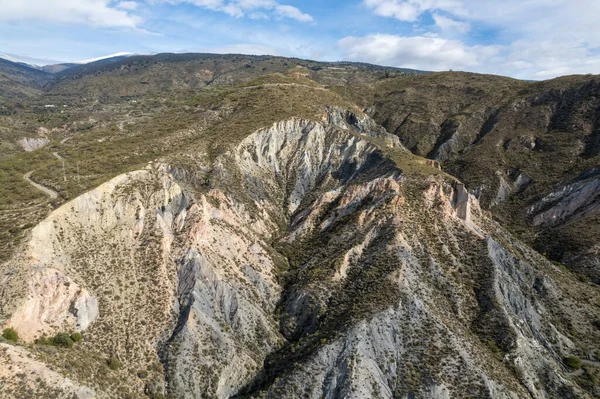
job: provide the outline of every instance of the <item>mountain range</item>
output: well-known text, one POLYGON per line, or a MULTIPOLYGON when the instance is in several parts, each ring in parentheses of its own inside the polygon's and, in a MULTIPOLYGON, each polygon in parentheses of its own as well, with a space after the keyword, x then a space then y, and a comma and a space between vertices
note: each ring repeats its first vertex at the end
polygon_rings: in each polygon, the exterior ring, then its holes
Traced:
POLYGON ((285 57, 193 54, 125 55, 47 70, 0 59, 0 315, 1 339, 0 397, 119 398, 599 398, 600 394, 600 75, 579 75, 538 82, 461 72, 431 72, 346 62, 319 62, 285 57))

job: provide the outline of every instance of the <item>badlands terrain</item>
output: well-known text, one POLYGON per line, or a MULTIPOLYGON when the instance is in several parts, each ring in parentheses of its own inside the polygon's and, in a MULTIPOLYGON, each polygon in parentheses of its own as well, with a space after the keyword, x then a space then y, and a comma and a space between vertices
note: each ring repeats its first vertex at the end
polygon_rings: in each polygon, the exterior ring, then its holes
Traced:
POLYGON ((118 57, 82 65, 60 65, 42 70, 0 59, 0 331, 0 397, 5 398, 518 398, 600 398, 600 76, 569 76, 539 83, 460 72, 431 73, 355 63, 324 63, 279 57, 199 54, 161 54, 153 56, 118 57))

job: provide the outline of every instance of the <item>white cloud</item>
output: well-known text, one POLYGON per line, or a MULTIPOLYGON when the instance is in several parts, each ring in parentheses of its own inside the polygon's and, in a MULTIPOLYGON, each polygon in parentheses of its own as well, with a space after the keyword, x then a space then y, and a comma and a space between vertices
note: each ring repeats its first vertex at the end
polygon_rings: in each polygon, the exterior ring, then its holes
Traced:
POLYGON ((450 34, 456 33, 463 34, 467 33, 470 29, 470 25, 468 23, 464 22, 457 21, 451 18, 446 17, 437 13, 432 15, 436 25, 444 32, 450 34))
POLYGON ((234 44, 234 45, 211 47, 202 48, 201 51, 204 52, 222 54, 235 54, 258 55, 279 55, 279 52, 275 49, 271 47, 257 44, 234 44))
MULTIPOLYGON (((600 1, 574 0, 373 0, 363 0, 363 4, 375 14, 407 22, 425 21, 424 15, 430 15, 435 23, 435 31, 441 38, 455 39, 470 35, 469 42, 478 42, 493 43, 495 39, 503 44, 502 49, 485 61, 479 55, 478 71, 495 73, 530 79, 548 78, 571 73, 600 73, 600 24, 596 23, 600 11, 600 1), (491 37, 489 32, 495 32, 491 37)), ((473 51, 463 42, 459 43, 468 55, 473 51)), ((417 22, 416 27, 427 28, 417 22)), ((376 35, 371 35, 362 39, 372 38, 376 35)), ((402 66, 401 60, 397 59, 398 65, 402 66)), ((419 41, 414 37, 413 42, 419 41)))
POLYGON ((134 1, 123 1, 119 3, 118 3, 116 7, 123 10, 127 10, 132 11, 136 10, 139 6, 139 3, 138 3, 134 1))
POLYGON ((289 5, 281 4, 274 0, 234 0, 230 1, 222 0, 161 0, 172 4, 187 3, 191 4, 214 11, 219 11, 238 18, 246 16, 252 19, 269 19, 267 12, 272 12, 275 16, 293 19, 302 22, 312 22, 313 18, 311 15, 304 13, 296 7, 289 5))
POLYGON ((496 46, 467 46, 457 40, 451 40, 428 36, 405 37, 401 36, 384 34, 375 34, 364 37, 346 37, 338 41, 338 45, 348 60, 367 62, 418 69, 433 70, 441 70, 471 68, 481 65, 483 61, 499 52, 500 48, 496 46))
POLYGON ((383 0, 365 0, 365 5, 373 10, 378 16, 391 17, 404 21, 415 21, 420 13, 418 8, 414 5, 408 2, 404 2, 396 0, 389 1, 383 0))
POLYGON ((291 18, 303 22, 312 22, 314 18, 310 15, 302 12, 297 8, 293 6, 287 5, 276 5, 275 8, 275 13, 280 16, 285 17, 291 18))
POLYGON ((0 0, 0 21, 40 20, 57 23, 83 24, 98 27, 113 27, 136 28, 141 22, 141 18, 126 11, 117 9, 112 7, 109 0, 29 0, 25 1, 5 0, 0 0))
POLYGON ((463 15, 465 12, 462 1, 458 0, 364 0, 364 4, 376 14, 380 16, 395 18, 402 21, 416 21, 421 14, 428 11, 437 10, 441 10, 454 13, 456 15, 463 15))
POLYGON ((261 20, 268 20, 270 19, 268 15, 266 13, 260 12, 252 12, 248 14, 248 16, 250 19, 261 20))

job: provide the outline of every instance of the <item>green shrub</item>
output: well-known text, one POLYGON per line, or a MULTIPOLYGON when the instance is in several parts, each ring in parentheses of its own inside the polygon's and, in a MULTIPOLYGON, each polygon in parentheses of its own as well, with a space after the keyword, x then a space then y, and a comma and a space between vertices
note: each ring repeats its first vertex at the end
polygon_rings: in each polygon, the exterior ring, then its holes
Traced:
POLYGON ((7 340, 14 342, 15 342, 19 339, 18 334, 18 333, 15 329, 11 328, 7 328, 3 330, 2 337, 7 340))
POLYGON ((35 339, 35 344, 40 345, 52 345, 53 343, 53 338, 48 338, 44 335, 42 335, 42 336, 35 339))
POLYGON ((148 372, 145 370, 140 370, 142 371, 138 371, 137 376, 142 379, 144 379, 148 376, 148 372))
POLYGON ((52 339, 52 344, 55 346, 63 347, 65 348, 69 348, 73 346, 73 341, 69 335, 65 333, 57 333, 52 339))
POLYGON ((78 332, 73 332, 70 337, 73 342, 78 343, 82 342, 83 341, 83 337, 82 334, 78 332))
POLYGON ((108 367, 112 370, 117 370, 121 368, 122 366, 121 362, 116 357, 112 356, 107 359, 107 363, 108 367))
POLYGON ((582 367, 582 363, 580 358, 576 356, 569 356, 564 359, 566 365, 570 368, 576 370, 580 369, 582 367))

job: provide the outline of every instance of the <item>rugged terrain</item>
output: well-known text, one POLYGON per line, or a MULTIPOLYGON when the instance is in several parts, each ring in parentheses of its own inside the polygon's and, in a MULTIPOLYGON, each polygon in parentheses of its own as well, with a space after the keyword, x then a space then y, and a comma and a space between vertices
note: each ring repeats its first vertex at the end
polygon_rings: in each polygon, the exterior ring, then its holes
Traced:
POLYGON ((66 71, 40 89, 46 94, 21 97, 3 117, 2 200, 2 262, 0 268, 0 324, 18 332, 18 339, 1 342, 0 392, 3 397, 160 398, 234 397, 305 398, 583 398, 599 396, 600 287, 582 276, 598 276, 593 234, 574 234, 583 227, 597 228, 598 177, 594 119, 595 77, 577 77, 539 84, 457 73, 393 76, 410 72, 355 65, 332 66, 266 57, 188 55, 170 64, 172 56, 142 57, 66 71), (587 241, 590 245, 572 250, 568 269, 542 250, 549 237, 587 241), (82 332, 83 341, 59 346, 57 334, 82 332), (36 148, 17 147, 21 138, 47 140, 36 148), (564 162, 550 162, 559 153, 569 157, 564 162), (198 67, 214 74, 200 80, 198 67), (161 82, 162 71, 169 71, 173 79, 161 82), (555 95, 533 100, 542 91, 555 95), (282 71, 268 71, 270 62, 282 71), (118 85, 120 93, 106 89, 118 85))
POLYGON ((492 209, 496 217, 511 228, 538 251, 600 283, 600 267, 597 244, 600 240, 597 180, 600 150, 599 132, 600 82, 597 76, 569 76, 543 82, 528 83, 501 77, 458 73, 439 73, 416 79, 395 79, 380 87, 369 110, 374 119, 399 137, 404 145, 416 154, 440 161, 445 170, 463 180, 486 208, 492 209))

